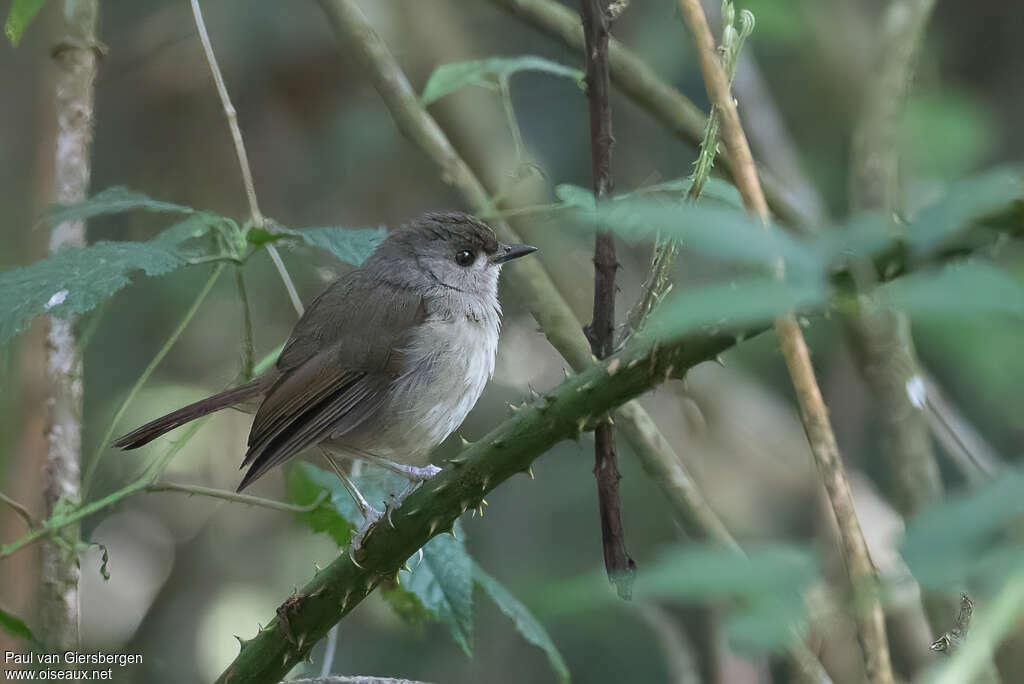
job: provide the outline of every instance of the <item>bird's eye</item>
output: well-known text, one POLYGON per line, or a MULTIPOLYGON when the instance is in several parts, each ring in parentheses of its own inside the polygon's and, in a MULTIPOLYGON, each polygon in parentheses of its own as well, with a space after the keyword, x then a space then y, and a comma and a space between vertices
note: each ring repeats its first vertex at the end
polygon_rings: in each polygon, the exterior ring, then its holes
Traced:
POLYGON ((473 263, 474 259, 474 256, 472 252, 468 250, 462 250, 455 255, 455 262, 460 266, 466 267, 473 263))

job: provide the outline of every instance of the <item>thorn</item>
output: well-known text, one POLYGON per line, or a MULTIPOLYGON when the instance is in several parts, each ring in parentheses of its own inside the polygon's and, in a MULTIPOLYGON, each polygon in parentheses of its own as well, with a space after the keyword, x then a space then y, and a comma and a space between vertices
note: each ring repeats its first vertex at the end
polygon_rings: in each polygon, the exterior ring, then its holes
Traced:
POLYGON ((609 414, 607 417, 607 423, 610 425, 614 426, 615 424, 613 417, 609 414))
POLYGON ((303 660, 302 662, 312 664, 313 660, 312 662, 311 652, 307 652, 307 654, 303 660))
POLYGON ((297 638, 296 643, 296 650, 301 652, 306 635, 301 633, 297 638))
POLYGON ((485 501, 487 500, 482 498, 481 501, 481 502, 484 506, 488 506, 489 505, 487 501, 485 501))
POLYGON ((568 369, 564 367, 562 367, 563 372, 565 380, 566 379, 570 379, 571 375, 568 369))
POLYGON ((351 590, 347 590, 344 595, 341 601, 340 606, 340 610, 344 611, 346 608, 351 594, 351 590))
POLYGON ((245 640, 238 635, 236 633, 234 636, 238 642, 240 651, 246 646, 247 640, 245 640))
POLYGON ((453 525, 449 531, 448 529, 448 532, 452 537, 456 539, 458 538, 454 528, 454 522, 453 525))
POLYGON ((462 447, 468 447, 472 445, 472 442, 466 440, 460 433, 459 437, 462 447))
POLYGON ((520 408, 514 404, 510 402, 506 402, 507 408, 508 408, 510 412, 517 412, 520 408))
POLYGON ((726 367, 724 360, 721 355, 716 355, 714 361, 722 367, 726 367))
POLYGON ((527 467, 527 472, 531 480, 535 479, 534 471, 533 473, 532 467, 527 467))
POLYGON ((417 563, 417 567, 422 564, 424 555, 423 553, 422 546, 417 552, 418 559, 417 563))
POLYGON ((319 574, 322 570, 318 563, 314 561, 313 566, 314 564, 314 574, 315 576, 319 574))
POLYGON ((429 536, 433 536, 436 531, 440 525, 440 519, 436 518, 430 522, 428 533, 429 536))
POLYGON ((401 584, 400 577, 400 570, 396 570, 393 576, 392 580, 396 585, 400 585, 401 584))
POLYGON ((262 632, 266 631, 266 628, 262 625, 259 623, 257 623, 258 629, 258 633, 262 633, 262 632))
POLYGON ((639 362, 641 360, 637 359, 634 359, 627 364, 627 368, 632 368, 636 366, 639 362))
POLYGON ((618 358, 614 358, 607 366, 606 371, 609 376, 614 375, 618 371, 622 361, 618 358))
POLYGON ((482 491, 486 491, 489 483, 489 476, 484 476, 481 487, 482 491))
POLYGON ((408 564, 406 561, 400 569, 411 573, 412 569, 408 564))

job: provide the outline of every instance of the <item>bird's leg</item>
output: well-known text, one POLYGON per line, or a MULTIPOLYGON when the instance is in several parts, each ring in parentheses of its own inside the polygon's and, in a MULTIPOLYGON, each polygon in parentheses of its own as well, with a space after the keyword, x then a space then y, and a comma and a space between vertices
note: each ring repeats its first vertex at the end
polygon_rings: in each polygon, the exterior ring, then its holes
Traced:
POLYGON ((360 456, 386 469, 401 475, 407 479, 412 483, 417 483, 422 482, 436 475, 442 469, 431 464, 423 467, 418 467, 399 463, 365 452, 360 452, 360 456))
POLYGON ((349 492, 364 518, 362 523, 353 534, 352 542, 349 550, 350 556, 361 547, 362 541, 368 531, 384 515, 369 503, 351 480, 342 470, 329 452, 325 449, 321 449, 323 456, 336 475, 349 492))

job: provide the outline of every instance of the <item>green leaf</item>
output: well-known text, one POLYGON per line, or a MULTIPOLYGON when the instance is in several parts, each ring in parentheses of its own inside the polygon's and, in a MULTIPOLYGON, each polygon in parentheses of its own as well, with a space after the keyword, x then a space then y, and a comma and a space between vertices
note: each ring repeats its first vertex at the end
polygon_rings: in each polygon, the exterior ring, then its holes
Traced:
POLYGON ((52 225, 68 221, 85 220, 98 216, 120 213, 135 210, 141 210, 160 213, 194 214, 196 210, 189 207, 152 199, 145 195, 121 186, 116 186, 107 189, 88 199, 75 203, 54 205, 48 213, 47 220, 52 225))
POLYGON ((33 633, 25 623, 20 618, 1 609, 0 610, 0 626, 11 636, 35 643, 39 643, 33 633))
POLYGON ((707 327, 733 328, 768 322, 780 314, 820 305, 826 301, 829 289, 823 279, 800 281, 779 280, 766 277, 754 276, 717 284, 697 287, 666 296, 665 301, 653 312, 644 332, 664 341, 677 339, 685 334, 707 327))
POLYGON ((297 462, 287 472, 287 487, 291 500, 298 505, 308 506, 314 503, 325 490, 330 495, 324 504, 313 510, 296 514, 298 519, 307 525, 315 532, 326 532, 339 547, 347 546, 359 520, 350 516, 348 504, 351 498, 347 491, 337 491, 340 484, 336 475, 305 462, 297 462), (339 495, 347 499, 335 500, 339 495))
POLYGON ((881 288, 881 292, 894 307, 908 312, 913 315, 933 317, 976 318, 980 316, 1003 316, 1018 319, 1024 318, 1024 286, 1006 271, 984 261, 970 261, 965 263, 953 264, 939 269, 914 273, 891 282, 881 288))
POLYGON ((83 313, 89 311, 127 285, 133 272, 140 271, 149 276, 163 275, 187 265, 196 252, 182 247, 182 242, 200 235, 209 228, 208 215, 194 217, 170 228, 148 242, 100 242, 84 247, 65 247, 49 257, 24 267, 18 267, 0 274, 0 346, 26 327, 33 318, 44 313, 59 316, 83 313))
POLYGON ((1024 545, 1018 532, 1024 516, 1024 498, 1020 495, 1024 486, 1024 474, 1018 469, 1002 470, 998 478, 968 493, 952 497, 940 504, 927 509, 909 521, 901 554, 917 581, 927 588, 963 587, 966 583, 978 581, 998 582, 1019 567, 1024 553, 1024 545))
POLYGON ((45 4, 46 0, 13 0, 6 20, 4 29, 7 36, 12 45, 17 47, 26 29, 45 4))
POLYGON ((973 223, 1007 207, 1011 202, 1024 198, 1024 177, 1020 169, 997 169, 974 177, 952 183, 944 197, 937 202, 919 212, 916 218, 907 230, 906 237, 913 254, 917 256, 928 253, 943 243, 957 231, 969 227, 973 223))
POLYGON ((551 75, 570 78, 576 81, 580 88, 584 88, 584 75, 582 71, 535 56, 523 56, 511 58, 494 58, 445 64, 436 68, 428 80, 421 98, 425 106, 468 85, 491 87, 519 72, 528 71, 543 72, 551 75))
POLYGON ((364 262, 388 234, 384 228, 350 229, 338 227, 312 228, 297 230, 276 224, 271 231, 260 228, 251 228, 248 233, 248 241, 257 246, 283 239, 300 240, 310 246, 328 250, 339 260, 358 266, 364 262))
POLYGON ((513 594, 499 582, 474 563, 473 568, 473 575, 475 583, 490 596, 501 611, 512 620, 516 628, 525 639, 545 652, 554 671, 562 682, 571 681, 568 667, 560 653, 541 623, 536 618, 513 594))
POLYGON ((360 265, 369 257, 386 236, 386 230, 382 228, 356 229, 347 229, 335 227, 327 228, 312 228, 295 231, 296 235, 308 245, 328 250, 336 257, 345 262, 355 265, 360 265))
MULTIPOLYGON (((653 562, 648 562, 636 582, 634 598, 638 600, 652 600, 714 606, 724 613, 726 631, 734 645, 756 652, 776 651, 785 647, 794 638, 794 630, 804 623, 803 593, 812 584, 820 581, 820 568, 814 552, 808 547, 773 545, 750 549, 746 556, 704 544, 670 548, 653 562)), ((608 587, 603 572, 595 572, 551 585, 543 591, 539 603, 553 613, 575 613, 603 608, 612 609, 620 604, 608 587)))
POLYGON ((461 540, 446 534, 440 534, 429 541, 423 548, 422 562, 415 556, 408 561, 412 571, 400 570, 400 583, 408 591, 415 595, 431 616, 447 625, 454 640, 469 657, 472 652, 473 624, 473 563, 461 540))
POLYGON ((742 211, 708 203, 635 197, 603 202, 593 211, 577 210, 573 212, 576 226, 590 231, 596 226, 606 227, 627 239, 651 239, 659 235, 678 239, 683 247, 713 258, 735 263, 758 266, 773 270, 779 257, 784 259, 787 273, 815 275, 823 272, 825 264, 816 250, 772 225, 766 226, 742 211))

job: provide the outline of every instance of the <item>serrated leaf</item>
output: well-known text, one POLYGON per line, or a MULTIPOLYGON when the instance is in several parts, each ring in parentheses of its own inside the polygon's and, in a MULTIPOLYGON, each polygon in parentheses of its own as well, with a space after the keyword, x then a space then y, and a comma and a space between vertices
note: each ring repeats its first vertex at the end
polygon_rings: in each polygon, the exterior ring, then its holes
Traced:
POLYGON ((17 638, 36 643, 38 642, 35 636, 28 626, 19 617, 0 609, 0 626, 9 634, 17 638))
POLYGON ((431 617, 447 625, 454 640, 469 657, 472 653, 473 629, 473 563, 461 540, 446 534, 433 537, 423 548, 422 562, 415 556, 408 561, 412 571, 400 570, 400 582, 402 587, 417 597, 431 617))
POLYGON ((682 292, 671 292, 659 307, 653 312, 644 332, 662 341, 673 340, 700 329, 714 327, 733 329, 738 327, 769 322, 782 313, 817 307, 826 301, 828 293, 827 285, 823 279, 801 281, 779 280, 772 278, 754 276, 717 284, 694 287, 682 292))
POLYGON ((13 0, 4 27, 5 33, 13 46, 17 47, 26 29, 45 4, 46 0, 13 0))
POLYGON ((500 81, 510 78, 515 73, 526 71, 541 72, 556 76, 571 78, 583 89, 584 75, 582 71, 535 56, 521 56, 510 58, 493 58, 444 64, 436 68, 428 80, 421 97, 423 104, 428 105, 468 85, 476 85, 486 87, 493 86, 500 81))
POLYGON ((47 214, 47 220, 52 225, 68 221, 85 220, 98 216, 138 210, 160 213, 169 213, 192 214, 197 212, 194 208, 153 199, 143 194, 121 186, 116 186, 107 189, 85 200, 75 203, 54 205, 47 214))
POLYGON ((288 470, 287 485, 290 499, 296 504, 306 506, 312 505, 325 491, 329 494, 325 504, 311 511, 298 513, 297 518, 316 532, 327 533, 339 547, 348 545, 358 520, 350 523, 350 518, 338 509, 349 511, 344 500, 336 502, 335 497, 340 494, 350 499, 348 492, 337 492, 334 484, 339 481, 336 476, 306 462, 297 462, 288 470))
POLYGON ((891 282, 881 288, 881 293, 893 307, 918 316, 935 316, 965 318, 974 318, 980 316, 1006 316, 1018 319, 1024 318, 1024 286, 1006 271, 992 264, 981 261, 972 261, 960 264, 952 264, 940 269, 914 273, 891 282))
POLYGON ((311 228, 295 231, 296 235, 308 245, 328 250, 336 257, 341 260, 354 265, 360 265, 369 257, 386 236, 386 230, 382 228, 358 229, 331 228, 311 228))
POLYGON ((944 197, 934 204, 920 211, 906 233, 907 242, 915 256, 925 254, 942 244, 954 233, 1008 206, 1011 202, 1024 198, 1024 176, 1020 169, 997 169, 963 180, 952 183, 944 197))
POLYGON ((180 246, 184 241, 200 235, 210 226, 203 215, 173 226, 148 242, 100 242, 84 247, 65 247, 49 257, 24 267, 18 267, 0 274, 0 346, 26 327, 34 317, 44 314, 65 316, 89 311, 127 285, 133 272, 141 272, 148 276, 164 275, 187 265, 196 252, 180 246))
POLYGON ((709 203, 634 197, 603 202, 593 211, 578 209, 571 213, 577 226, 589 230, 597 226, 612 230, 626 239, 652 239, 660 235, 679 240, 683 248, 723 261, 774 269, 779 257, 784 260, 787 272, 807 276, 823 273, 825 266, 817 250, 771 225, 766 226, 742 211, 709 203))
MULTIPOLYGON (((299 519, 307 524, 316 532, 327 532, 339 546, 347 546, 351 539, 351 533, 362 520, 362 516, 348 491, 334 473, 300 460, 289 470, 288 479, 289 492, 293 501, 301 505, 310 505, 325 490, 329 495, 322 506, 311 512, 298 514, 299 519)), ((406 485, 408 481, 396 474, 370 464, 365 464, 362 476, 351 479, 370 504, 381 509, 388 500, 389 495, 399 493, 406 485)))
POLYGON ((516 628, 527 641, 543 650, 560 681, 565 682, 571 681, 568 667, 560 653, 541 623, 536 618, 512 593, 499 582, 474 563, 473 568, 473 577, 477 585, 490 596, 501 611, 512 620, 516 628))
POLYGON ((259 228, 251 228, 247 235, 249 243, 259 246, 279 240, 300 240, 310 246, 328 250, 338 259, 357 266, 364 262, 388 234, 384 228, 350 229, 339 227, 311 228, 295 230, 277 224, 270 230, 259 228))

